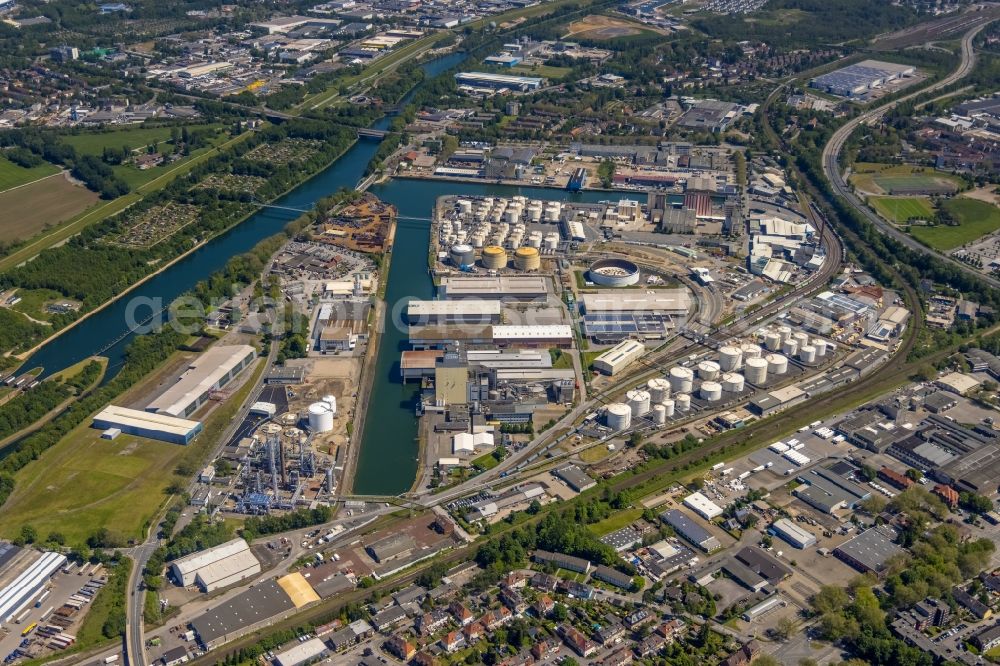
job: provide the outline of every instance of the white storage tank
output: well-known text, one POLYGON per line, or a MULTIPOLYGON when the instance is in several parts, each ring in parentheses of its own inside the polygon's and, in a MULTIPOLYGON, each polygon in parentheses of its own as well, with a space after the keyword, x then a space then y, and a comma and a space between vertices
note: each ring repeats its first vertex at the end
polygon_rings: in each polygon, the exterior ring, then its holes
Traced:
POLYGON ((813 364, 816 360, 816 348, 811 345, 804 345, 799 351, 799 360, 805 363, 813 364))
POLYGON ((456 200, 456 206, 459 212, 464 215, 470 215, 472 212, 472 201, 463 199, 456 200))
POLYGON ((680 366, 676 366, 669 371, 669 377, 672 390, 675 393, 688 393, 692 390, 693 380, 693 372, 688 368, 680 366))
POLYGON ((664 407, 666 416, 671 418, 674 414, 675 410, 675 401, 668 398, 662 402, 662 406, 664 407))
POLYGON ((775 354, 770 354, 766 357, 767 365, 767 372, 772 375, 779 375, 787 373, 787 357, 781 354, 775 354))
POLYGON ((798 350, 798 342, 793 338, 789 338, 782 343, 782 353, 787 356, 795 356, 798 350))
POLYGON ((642 416, 650 411, 651 399, 649 392, 639 389, 634 389, 626 392, 626 400, 631 410, 633 417, 642 416))
POLYGON ((798 344, 799 348, 809 343, 809 336, 805 333, 800 331, 795 333, 791 336, 798 344))
POLYGON ((327 402, 316 402, 308 406, 308 422, 310 431, 314 433, 322 433, 331 431, 333 427, 334 410, 327 402))
POLYGON ((724 391, 736 393, 742 392, 744 390, 745 382, 743 375, 733 372, 727 373, 722 377, 722 387, 724 391))
POLYGON ((820 338, 812 338, 812 345, 815 349, 817 358, 825 357, 827 349, 826 341, 820 338))
POLYGON ((718 382, 712 381, 704 381, 700 387, 700 396, 703 400, 712 401, 717 401, 721 399, 722 391, 722 386, 718 382))
POLYGON ((714 380, 718 378, 720 371, 720 365, 713 361, 703 361, 697 365, 699 378, 706 380, 714 380))
POLYGON ((665 407, 661 404, 655 404, 652 410, 652 418, 653 422, 657 425, 661 425, 665 424, 666 420, 666 412, 665 407))
POLYGON ((469 243, 456 244, 452 246, 450 252, 451 262, 458 267, 468 267, 473 265, 475 261, 475 254, 474 249, 469 243))
POLYGON ((782 341, 780 336, 777 332, 769 331, 764 335, 764 345, 768 350, 775 351, 779 350, 782 341))
POLYGON ((606 418, 606 425, 614 431, 618 431, 628 428, 631 423, 632 411, 628 405, 621 403, 612 403, 607 406, 605 414, 606 418))
POLYGON ((722 371, 727 372, 731 372, 739 369, 742 358, 742 352, 740 348, 728 345, 719 349, 720 357, 719 364, 722 371))
POLYGON ((762 350, 760 346, 752 343, 745 343, 740 346, 744 361, 751 358, 760 358, 762 355, 762 350))
POLYGON ((744 368, 745 379, 752 384, 761 385, 766 381, 768 372, 768 362, 762 358, 755 357, 746 360, 744 368))
POLYGON ((791 337, 792 329, 788 326, 780 326, 777 331, 781 339, 782 343, 791 337))
POLYGON ((679 394, 675 396, 676 409, 680 411, 685 412, 690 409, 691 399, 689 394, 683 393, 685 394, 679 394))
POLYGON ((652 403, 662 403, 670 396, 670 382, 663 377, 651 379, 647 382, 647 389, 650 394, 652 403))
POLYGON ((548 234, 544 237, 544 246, 546 250, 554 251, 558 248, 559 240, 559 235, 554 233, 548 234))

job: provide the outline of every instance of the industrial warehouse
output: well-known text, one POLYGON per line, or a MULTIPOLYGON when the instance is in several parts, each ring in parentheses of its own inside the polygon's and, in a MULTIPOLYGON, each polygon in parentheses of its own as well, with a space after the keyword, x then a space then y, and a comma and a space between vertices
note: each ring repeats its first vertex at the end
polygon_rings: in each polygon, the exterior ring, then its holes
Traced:
POLYGON ((261 572, 260 563, 250 550, 249 546, 245 540, 238 538, 208 549, 203 550, 173 561, 170 566, 172 576, 179 586, 186 587, 195 585, 206 593, 232 585, 261 572))
POLYGON ((222 389, 245 368, 250 365, 256 356, 256 350, 249 345, 226 346, 216 345, 198 356, 172 386, 147 406, 146 411, 180 417, 187 417, 193 413, 208 400, 212 392, 222 389))
POLYGON ((107 439, 112 439, 122 433, 184 445, 190 443, 202 430, 202 423, 167 415, 110 405, 94 416, 92 427, 106 431, 101 435, 107 439))
POLYGON ((903 65, 873 60, 865 60, 812 79, 810 86, 838 96, 849 97, 859 97, 872 90, 903 78, 913 76, 917 69, 910 65, 903 65))

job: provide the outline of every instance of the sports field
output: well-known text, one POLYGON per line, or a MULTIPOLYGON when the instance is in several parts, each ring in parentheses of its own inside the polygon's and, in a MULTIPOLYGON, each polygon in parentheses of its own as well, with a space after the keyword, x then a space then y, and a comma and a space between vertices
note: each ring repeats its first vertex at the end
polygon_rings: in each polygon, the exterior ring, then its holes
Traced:
POLYGON ((929 219, 933 216, 933 208, 929 200, 923 197, 871 197, 867 200, 875 210, 888 220, 898 224, 914 218, 929 219))
POLYGON ((940 225, 932 227, 911 227, 911 233, 923 243, 936 249, 944 251, 950 250, 975 240, 1000 228, 1000 207, 979 200, 963 197, 956 197, 941 204, 961 223, 957 226, 940 225))
POLYGON ((906 165, 893 165, 870 163, 857 163, 852 167, 853 171, 849 181, 861 191, 873 195, 888 195, 913 196, 927 194, 947 194, 956 192, 962 180, 949 174, 938 172, 931 168, 906 165))
POLYGON ((25 168, 13 163, 0 154, 0 192, 55 174, 60 171, 59 167, 47 163, 31 168, 25 168))
POLYGON ((10 242, 30 238, 50 226, 54 226, 73 217, 91 205, 98 201, 98 195, 84 187, 72 183, 64 177, 57 175, 0 194, 0 241, 10 242))

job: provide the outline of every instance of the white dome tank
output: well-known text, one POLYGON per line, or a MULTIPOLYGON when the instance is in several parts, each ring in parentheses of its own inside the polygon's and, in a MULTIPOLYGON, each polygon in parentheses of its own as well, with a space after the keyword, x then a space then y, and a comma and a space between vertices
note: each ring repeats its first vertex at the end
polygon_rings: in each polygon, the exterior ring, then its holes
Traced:
POLYGON ((654 378, 647 381, 647 389, 650 394, 652 403, 661 403, 669 397, 670 393, 670 382, 665 378, 654 378))
POLYGON ((752 384, 757 385, 761 385, 766 381, 768 372, 768 362, 762 358, 749 358, 745 363, 744 371, 745 379, 752 384))
POLYGON ((720 365, 713 361, 703 361, 697 365, 699 378, 706 380, 714 380, 718 378, 720 371, 720 365))
POLYGON ((651 398, 649 392, 639 389, 627 391, 626 396, 627 403, 631 409, 633 417, 637 417, 645 414, 650 411, 651 398))
POLYGON ((791 336, 792 332, 791 328, 787 326, 781 326, 776 330, 779 335, 782 343, 787 340, 791 336))
POLYGON ((722 387, 718 382, 712 381, 704 381, 700 387, 700 397, 704 400, 715 402, 721 399, 722 391, 722 387))
POLYGON ((727 373, 722 377, 722 387, 724 391, 736 393, 742 392, 744 389, 745 381, 743 375, 733 372, 727 373))
POLYGON ((780 347, 782 341, 780 335, 776 332, 770 331, 765 334, 764 339, 764 345, 768 350, 777 351, 780 347))
POLYGON ((798 350, 798 342, 793 338, 789 338, 782 343, 782 353, 787 356, 795 356, 798 350))
POLYGON ((308 406, 308 419, 309 429, 314 433, 330 432, 333 428, 333 423, 334 411, 327 402, 316 402, 308 406))
POLYGON ((607 406, 605 415, 606 417, 606 425, 614 431, 622 430, 629 427, 631 423, 632 411, 628 405, 621 403, 612 403, 607 406))
POLYGON ((739 369, 742 358, 742 352, 740 348, 728 345, 719 349, 720 356, 719 365, 722 371, 727 372, 731 372, 739 369))
POLYGON ((689 394, 683 393, 685 394, 679 394, 675 396, 676 409, 680 411, 685 412, 689 410, 691 402, 691 398, 689 394))
POLYGON ((768 366, 768 373, 773 375, 777 374, 778 375, 785 374, 787 371, 788 362, 787 357, 781 354, 769 354, 766 358, 768 366))
POLYGON ((813 338, 811 345, 815 348, 817 357, 820 358, 826 355, 827 348, 826 341, 820 338, 813 338))
POLYGON ((688 393, 692 390, 693 380, 693 372, 688 368, 680 366, 675 366, 669 372, 669 377, 672 390, 675 393, 688 393))
POLYGON ((814 363, 816 360, 816 348, 811 345, 804 345, 799 351, 799 359, 804 363, 814 363))
POLYGON ((660 425, 665 424, 666 420, 666 412, 665 408, 662 404, 658 404, 653 406, 652 413, 652 419, 655 424, 660 425))
POLYGON ((762 350, 760 346, 752 343, 745 343, 740 346, 744 361, 750 358, 760 358, 762 355, 762 350))
POLYGON ((667 399, 663 401, 662 406, 664 407, 666 416, 671 418, 674 414, 675 410, 675 401, 672 399, 667 399))

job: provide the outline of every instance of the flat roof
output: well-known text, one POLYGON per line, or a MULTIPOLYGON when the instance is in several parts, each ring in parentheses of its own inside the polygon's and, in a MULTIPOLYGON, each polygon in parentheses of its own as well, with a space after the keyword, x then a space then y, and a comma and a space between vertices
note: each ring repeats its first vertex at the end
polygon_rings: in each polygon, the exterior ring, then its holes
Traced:
POLYGON ((210 389, 228 373, 241 364, 248 355, 256 353, 256 349, 248 345, 230 345, 220 346, 216 345, 201 354, 190 363, 187 369, 172 386, 147 406, 147 410, 177 415, 183 413, 188 406, 200 396, 210 389))
POLYGON ((468 315, 499 316, 502 311, 502 306, 497 300, 475 299, 466 299, 458 301, 436 300, 410 300, 407 305, 407 313, 408 317, 455 315, 468 315))
POLYGON ((430 369, 434 368, 438 360, 444 357, 444 350, 409 350, 402 352, 400 361, 401 369, 430 369))
POLYGON ((773 522, 771 527, 780 534, 786 537, 804 544, 815 543, 816 539, 815 535, 785 518, 781 518, 773 522))
POLYGON ((275 579, 269 579, 228 600, 207 611, 192 621, 191 625, 202 643, 206 645, 235 632, 278 615, 295 607, 293 602, 275 579))
POLYGON ((184 419, 164 414, 159 414, 112 405, 108 405, 94 417, 94 421, 103 421, 108 423, 136 428, 150 429, 182 436, 186 436, 202 425, 197 421, 184 419))
POLYGON ((700 492, 695 492, 684 498, 683 503, 690 508, 698 512, 711 518, 722 514, 723 510, 717 505, 700 492))
POLYGON ((249 552, 249 546, 243 538, 235 538, 229 541, 210 548, 198 551, 173 561, 170 565, 184 574, 197 571, 212 564, 236 555, 242 552, 249 552))
POLYGON ((554 472, 558 477, 562 479, 567 483, 579 489, 583 489, 595 484, 594 479, 581 470, 579 467, 573 464, 569 464, 555 469, 554 472))
POLYGON ((660 514, 661 520, 672 526, 682 537, 706 550, 712 550, 720 545, 715 537, 686 514, 677 509, 671 509, 660 514))
POLYGON ((542 276, 510 276, 488 277, 469 277, 457 276, 442 278, 439 287, 440 292, 447 298, 458 296, 462 297, 475 296, 492 299, 502 298, 506 295, 515 296, 522 295, 544 295, 548 293, 548 279, 542 276))
POLYGON ((572 339, 573 334, 571 325, 556 325, 492 325, 493 340, 538 339, 572 339))
POLYGON ((507 83, 514 85, 540 85, 545 79, 537 77, 528 77, 509 75, 481 72, 466 72, 455 74, 456 79, 461 79, 507 83))
POLYGON ((878 527, 873 527, 837 547, 834 551, 840 553, 857 562, 869 570, 877 572, 882 570, 889 559, 904 552, 902 548, 894 543, 890 534, 878 527))
POLYGON ((663 289, 644 291, 626 290, 602 290, 595 293, 585 293, 580 297, 585 311, 589 313, 595 312, 612 311, 624 312, 635 311, 653 311, 686 312, 690 309, 691 302, 690 295, 686 289, 663 289))

